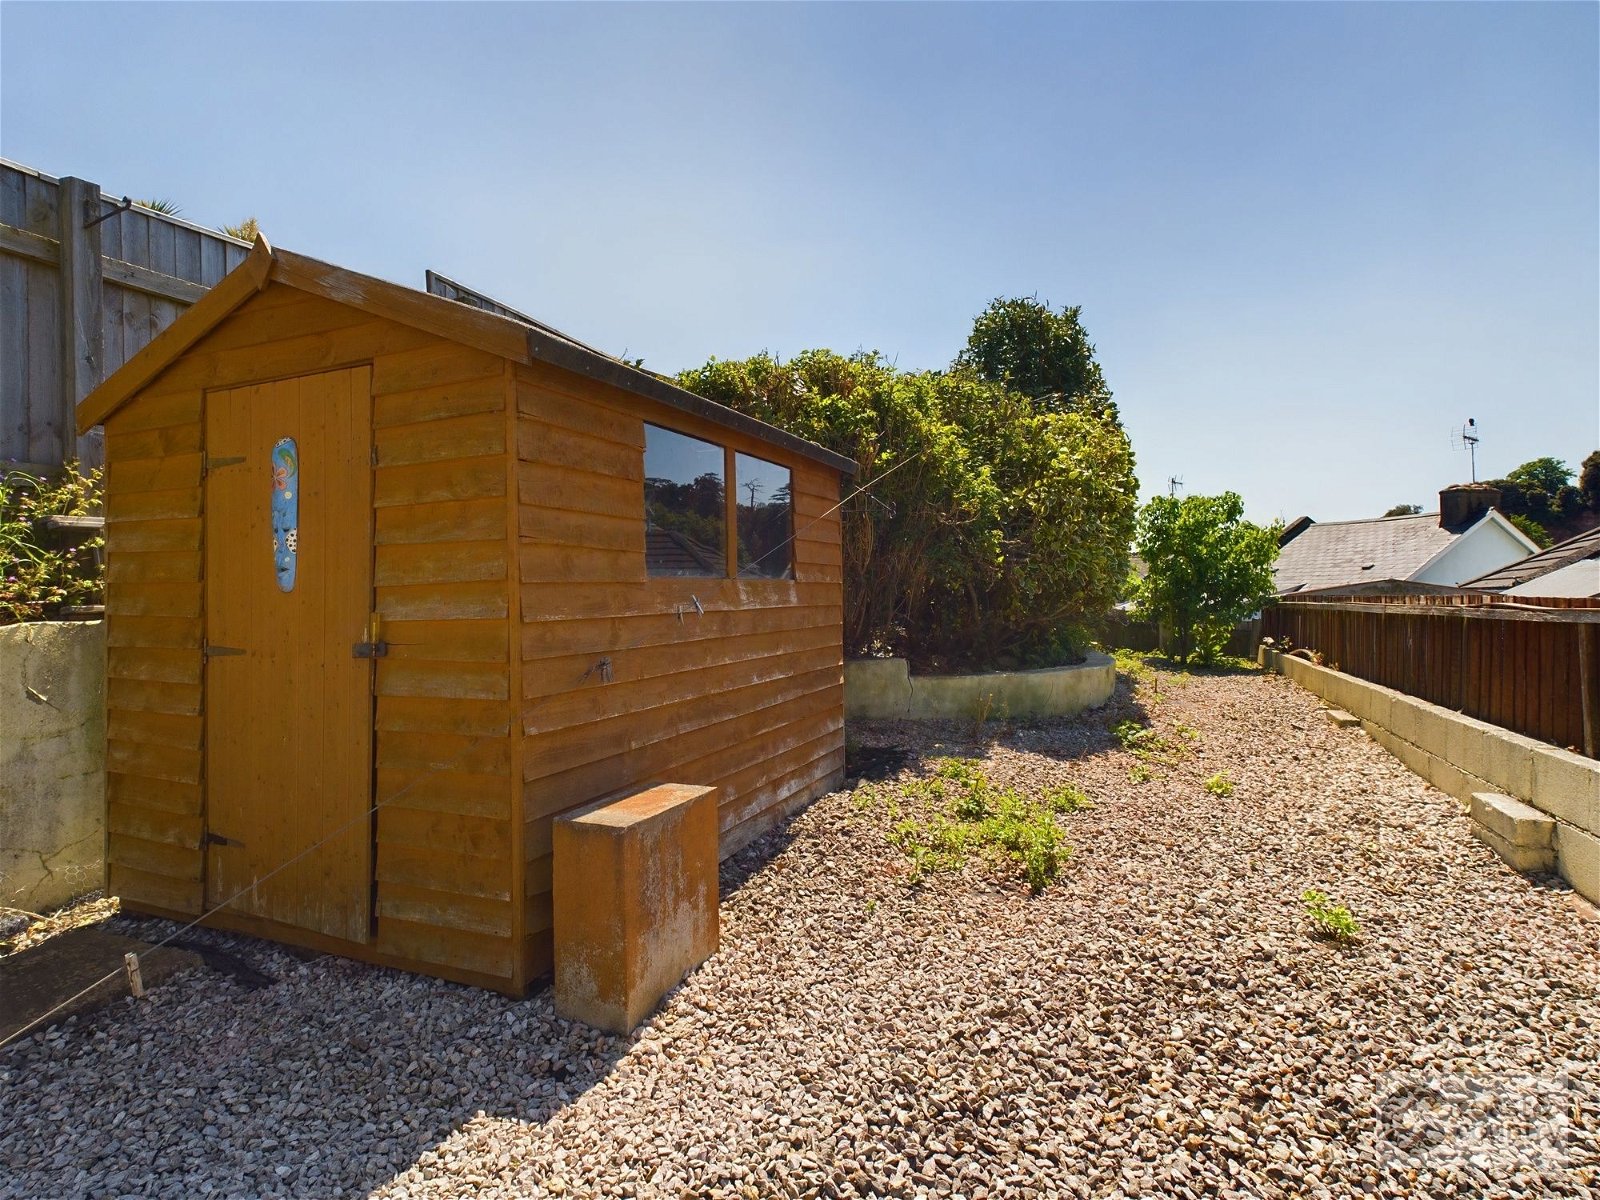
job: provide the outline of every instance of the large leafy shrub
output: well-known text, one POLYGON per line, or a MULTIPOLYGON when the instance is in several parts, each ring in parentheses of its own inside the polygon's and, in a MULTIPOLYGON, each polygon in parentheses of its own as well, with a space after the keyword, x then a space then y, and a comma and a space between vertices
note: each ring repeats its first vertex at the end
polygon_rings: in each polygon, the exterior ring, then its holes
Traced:
POLYGON ((875 354, 840 355, 816 349, 784 362, 766 354, 739 361, 713 361, 678 376, 678 383, 701 395, 780 426, 854 459, 860 472, 849 488, 860 491, 842 509, 845 592, 844 636, 847 654, 901 653, 921 667, 1027 665, 1070 659, 1086 624, 1110 608, 1123 584, 1136 501, 1131 447, 1113 415, 1102 410, 1060 411, 961 368, 950 372, 901 372, 875 354))

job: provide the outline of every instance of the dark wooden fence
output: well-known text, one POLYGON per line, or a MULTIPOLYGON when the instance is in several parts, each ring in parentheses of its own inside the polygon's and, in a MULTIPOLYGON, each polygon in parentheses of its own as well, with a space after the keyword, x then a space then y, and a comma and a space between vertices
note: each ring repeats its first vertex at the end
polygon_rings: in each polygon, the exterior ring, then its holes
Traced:
POLYGON ((1321 653, 1324 665, 1515 731, 1595 757, 1600 735, 1600 599, 1507 598, 1490 595, 1373 597, 1362 601, 1293 599, 1269 606, 1263 615, 1263 636, 1321 653))

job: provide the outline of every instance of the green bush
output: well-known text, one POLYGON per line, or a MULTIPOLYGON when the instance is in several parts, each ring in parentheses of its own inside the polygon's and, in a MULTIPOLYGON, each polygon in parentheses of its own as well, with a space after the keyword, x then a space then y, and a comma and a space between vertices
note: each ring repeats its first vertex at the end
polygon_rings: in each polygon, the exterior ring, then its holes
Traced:
POLYGON ((1136 595, 1136 609, 1142 617, 1162 623, 1173 633, 1172 656, 1182 662, 1212 663, 1220 656, 1237 621, 1262 607, 1274 594, 1272 569, 1278 554, 1277 538, 1281 526, 1260 527, 1243 520, 1243 504, 1238 494, 1227 492, 1217 496, 1155 497, 1139 512, 1136 548, 1149 567, 1136 595))
POLYGON ((920 669, 1049 665, 1078 659, 1088 628, 1113 606, 1124 587, 1137 492, 1131 447, 1110 405, 1065 409, 1048 396, 1034 400, 964 368, 948 372, 901 372, 873 352, 844 356, 816 349, 784 362, 765 354, 741 361, 713 361, 679 375, 677 382, 691 391, 805 437, 854 460, 860 469, 842 513, 845 590, 844 637, 846 654, 902 653, 920 669))
POLYGON ((68 463, 57 479, 41 478, 19 470, 0 470, 0 624, 45 619, 62 607, 100 604, 104 590, 103 571, 96 553, 104 544, 99 536, 69 548, 46 546, 40 536, 39 522, 50 516, 80 516, 97 514, 101 506, 101 469, 81 473, 76 464, 68 463))

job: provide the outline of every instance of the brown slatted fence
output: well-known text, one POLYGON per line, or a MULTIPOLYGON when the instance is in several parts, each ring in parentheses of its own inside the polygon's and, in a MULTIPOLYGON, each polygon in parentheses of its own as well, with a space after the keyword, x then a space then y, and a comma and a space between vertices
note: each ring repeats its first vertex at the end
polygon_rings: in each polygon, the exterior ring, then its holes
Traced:
POLYGON ((1262 636, 1320 653, 1325 666, 1595 758, 1600 737, 1600 598, 1520 598, 1474 595, 1372 597, 1359 600, 1285 600, 1269 607, 1263 614, 1262 636))

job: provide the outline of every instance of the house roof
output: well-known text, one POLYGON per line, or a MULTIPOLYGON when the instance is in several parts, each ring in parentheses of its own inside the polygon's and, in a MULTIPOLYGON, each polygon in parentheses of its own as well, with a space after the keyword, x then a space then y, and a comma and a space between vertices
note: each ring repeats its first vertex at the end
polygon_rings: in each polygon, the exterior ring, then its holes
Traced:
MULTIPOLYGON (((1522 586, 1562 571, 1561 584, 1583 585, 1588 573, 1581 568, 1568 572, 1563 569, 1586 561, 1600 559, 1600 525, 1523 559, 1498 569, 1470 581, 1464 586, 1499 591, 1514 589, 1523 590, 1522 586)), ((1600 576, 1596 576, 1594 587, 1587 591, 1573 592, 1538 593, 1556 595, 1593 595, 1600 592, 1600 576)), ((1600 562, 1596 562, 1596 570, 1600 572, 1600 562)), ((1536 588, 1524 594, 1535 594, 1536 588)))
POLYGON ((1406 580, 1456 541, 1463 533, 1441 527, 1438 512, 1393 517, 1309 524, 1281 549, 1274 574, 1278 593, 1347 586, 1374 580, 1406 580))
POLYGON ((78 431, 85 432, 110 416, 239 307, 271 283, 286 285, 521 363, 545 362, 773 444, 852 476, 858 471, 854 461, 781 429, 694 394, 550 329, 351 271, 271 246, 264 237, 258 237, 249 256, 143 349, 134 355, 77 406, 78 431))

